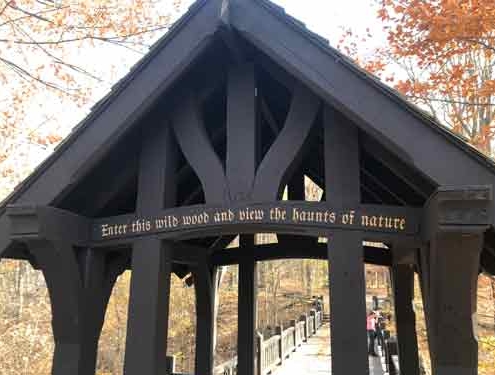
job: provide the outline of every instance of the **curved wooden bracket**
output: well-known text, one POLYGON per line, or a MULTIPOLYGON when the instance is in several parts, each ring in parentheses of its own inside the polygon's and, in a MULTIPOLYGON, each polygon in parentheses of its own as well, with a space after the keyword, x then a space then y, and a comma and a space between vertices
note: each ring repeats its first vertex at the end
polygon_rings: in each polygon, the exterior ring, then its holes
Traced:
POLYGON ((290 109, 284 127, 265 156, 257 171, 253 191, 253 200, 260 201, 270 201, 277 200, 278 193, 284 181, 290 174, 293 167, 301 154, 302 148, 308 136, 315 119, 318 112, 320 102, 319 98, 301 84, 298 84, 295 88, 290 109))
POLYGON ((172 116, 172 121, 175 133, 179 144, 185 157, 194 170, 201 182, 207 203, 221 203, 228 199, 228 190, 223 166, 210 141, 206 132, 197 101, 192 92, 186 91, 183 97, 182 105, 176 109, 172 116))

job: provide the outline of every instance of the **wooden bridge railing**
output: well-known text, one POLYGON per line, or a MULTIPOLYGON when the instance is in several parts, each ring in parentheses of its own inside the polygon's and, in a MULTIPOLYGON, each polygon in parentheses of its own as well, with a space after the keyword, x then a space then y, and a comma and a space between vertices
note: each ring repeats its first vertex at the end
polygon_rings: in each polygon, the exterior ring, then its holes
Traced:
POLYGON ((322 325, 322 311, 311 310, 309 315, 302 315, 298 321, 294 320, 291 321, 291 326, 286 329, 282 327, 277 327, 276 335, 266 339, 262 335, 258 333, 257 344, 257 375, 264 375, 270 372, 277 366, 282 363, 288 357, 304 342, 314 335, 322 325))
MULTIPOLYGON (((256 359, 257 375, 264 375, 272 371, 294 352, 305 342, 316 333, 323 323, 323 311, 313 309, 308 312, 310 313, 301 315, 298 320, 291 320, 288 328, 284 329, 283 326, 276 327, 275 335, 265 339, 261 333, 257 333, 257 357, 256 359)), ((215 367, 213 371, 213 375, 237 375, 237 357, 234 358, 215 367)), ((167 357, 169 364, 169 374, 176 375, 182 375, 175 372, 174 357, 167 357)))

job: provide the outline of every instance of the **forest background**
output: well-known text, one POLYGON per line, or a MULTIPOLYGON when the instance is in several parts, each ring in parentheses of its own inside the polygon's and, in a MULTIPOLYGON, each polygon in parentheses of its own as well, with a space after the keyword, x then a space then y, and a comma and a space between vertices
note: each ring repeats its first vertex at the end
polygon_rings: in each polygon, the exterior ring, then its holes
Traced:
MULTIPOLYGON (((46 157, 88 111, 91 106, 111 88, 187 8, 189 0, 75 0, 0 0, 0 188, 0 201, 46 157)), ((280 5, 324 36, 358 63, 489 157, 494 157, 495 118, 495 0, 393 0, 305 1, 304 8, 297 0, 279 0, 280 5)), ((0 370, 2 374, 50 374, 53 346, 50 309, 44 278, 27 263, 3 260, 0 264, 0 370)), ((258 326, 263 327, 280 324, 306 307, 312 295, 328 295, 327 262, 309 260, 261 262, 259 270, 258 326)), ((98 352, 98 375, 122 374, 130 274, 126 272, 119 278, 112 295, 98 352)), ((194 343, 194 290, 174 275, 172 283, 169 341, 169 354, 176 355, 180 372, 193 373, 194 343)), ((222 270, 218 319, 218 337, 215 359, 217 363, 236 355, 237 267, 228 267, 222 270)), ((481 375, 495 375, 495 279, 482 274, 479 279, 478 312, 481 375)), ((366 266, 367 293, 390 298, 390 281, 387 269, 366 266)), ((415 301, 421 357, 425 372, 429 373, 428 354, 420 295, 417 291, 415 301)), ((308 179, 306 186, 307 200, 317 199, 322 192, 308 179)), ((273 236, 259 235, 259 241, 273 241, 273 236)))

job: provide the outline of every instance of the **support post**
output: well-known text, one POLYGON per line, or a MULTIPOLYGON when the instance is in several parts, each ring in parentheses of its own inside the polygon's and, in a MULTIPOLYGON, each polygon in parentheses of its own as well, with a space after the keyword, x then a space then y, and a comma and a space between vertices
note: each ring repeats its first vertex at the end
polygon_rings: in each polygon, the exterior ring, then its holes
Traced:
POLYGON ((284 349, 283 330, 283 326, 281 325, 276 327, 276 334, 280 336, 279 353, 280 361, 280 365, 282 365, 285 359, 284 355, 285 347, 284 349))
POLYGON ((302 314, 304 315, 301 315, 300 320, 304 322, 304 326, 303 333, 304 334, 303 339, 304 342, 307 342, 309 337, 308 332, 308 319, 306 314, 302 314))
POLYGON ((238 375, 253 375, 255 370, 255 362, 254 364, 256 349, 255 345, 256 315, 257 301, 256 297, 257 291, 257 269, 252 250, 254 243, 254 237, 251 235, 242 235, 240 241, 244 253, 239 263, 238 301, 238 375))
POLYGON ((310 312, 311 319, 313 323, 312 324, 312 330, 311 334, 313 335, 316 334, 317 329, 317 325, 316 312, 314 309, 311 309, 310 312))
POLYGON ((195 372, 199 375, 212 375, 213 369, 213 348, 214 342, 213 335, 214 329, 213 325, 214 311, 214 292, 212 284, 212 272, 205 258, 198 266, 193 269, 195 291, 196 297, 196 345, 195 372))
POLYGON ((260 333, 258 331, 256 336, 257 342, 258 351, 257 360, 257 371, 256 375, 264 375, 265 356, 264 339, 263 335, 260 333))
MULTIPOLYGON (((332 314, 331 325, 332 374, 369 374, 369 366, 367 353, 364 260, 362 240, 362 234, 358 231, 353 232, 343 231, 328 234, 328 254, 330 278, 330 309, 332 314)), ((342 117, 327 105, 324 112, 325 189, 326 201, 335 206, 354 207, 360 204, 360 179, 358 133, 357 128, 352 124, 344 121, 342 117)))
POLYGON ((427 319, 429 344, 433 375, 476 375, 478 371, 478 348, 476 328, 476 310, 477 282, 480 264, 480 256, 483 246, 485 232, 492 223, 492 208, 493 204, 491 187, 468 187, 459 187, 439 188, 428 202, 425 208, 424 237, 426 245, 421 249, 421 276, 427 319))
POLYGON ((407 264, 394 264, 391 271, 394 295, 394 302, 396 319, 399 357, 399 361, 401 373, 405 375, 419 375, 419 368, 418 345, 416 331, 416 325, 415 314, 412 303, 414 298, 414 270, 413 265, 407 264))
POLYGON ((297 321, 295 320, 291 320, 290 323, 291 327, 295 328, 294 329, 293 333, 294 337, 294 352, 297 349, 298 345, 297 325, 297 321))
MULTIPOLYGON (((124 373, 128 375, 160 375, 166 372, 166 362, 170 284, 173 244, 162 241, 153 236, 147 236, 136 240, 133 245, 132 258, 132 274, 130 292, 124 373)), ((139 164, 137 201, 136 206, 136 213, 145 217, 150 217, 164 208, 173 207, 176 203, 176 166, 177 148, 170 128, 165 122, 157 122, 155 126, 146 127, 144 131, 139 164)))
POLYGON ((132 278, 131 283, 124 374, 129 375, 160 375, 166 372, 166 359, 170 286, 172 245, 152 237, 148 237, 136 241, 133 248, 132 265, 132 278))
POLYGON ((85 248, 77 257, 73 245, 63 242, 40 240, 30 240, 26 243, 43 273, 50 296, 52 315, 52 326, 55 344, 52 369, 52 375, 94 375, 95 371, 98 343, 110 294, 117 277, 123 270, 123 265, 108 263, 105 254, 85 248))

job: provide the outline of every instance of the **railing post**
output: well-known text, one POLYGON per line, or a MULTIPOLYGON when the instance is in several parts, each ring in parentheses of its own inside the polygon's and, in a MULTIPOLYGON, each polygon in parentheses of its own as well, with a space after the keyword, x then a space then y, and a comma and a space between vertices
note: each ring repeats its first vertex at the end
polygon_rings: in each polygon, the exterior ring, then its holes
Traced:
POLYGON ((166 359, 166 370, 167 370, 166 374, 170 375, 175 373, 175 356, 167 356, 166 359))
POLYGON ((308 339, 308 331, 307 333, 308 326, 307 322, 308 322, 307 316, 306 314, 302 314, 300 317, 300 321, 304 322, 303 335, 303 341, 307 341, 308 339))
POLYGON ((298 344, 297 335, 297 321, 295 320, 291 320, 290 323, 291 325, 294 329, 293 333, 294 337, 294 351, 298 350, 297 349, 298 344))
POLYGON ((316 310, 312 309, 310 311, 310 315, 312 319, 313 322, 312 331, 311 333, 314 334, 316 333, 316 310))
POLYGON ((279 335, 280 335, 279 344, 279 348, 280 364, 282 364, 284 360, 284 349, 283 330, 283 326, 281 325, 276 327, 276 334, 279 335))
POLYGON ((259 332, 258 331, 256 336, 257 344, 257 375, 262 375, 264 374, 265 358, 264 341, 263 334, 259 332))

